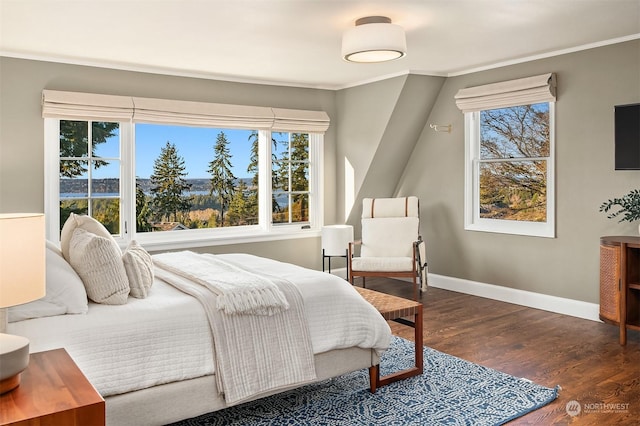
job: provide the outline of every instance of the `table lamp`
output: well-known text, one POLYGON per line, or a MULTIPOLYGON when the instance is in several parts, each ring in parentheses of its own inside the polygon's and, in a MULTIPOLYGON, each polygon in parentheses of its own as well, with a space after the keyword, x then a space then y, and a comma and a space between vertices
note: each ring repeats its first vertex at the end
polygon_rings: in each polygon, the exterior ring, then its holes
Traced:
POLYGON ((29 302, 44 297, 46 289, 45 268, 45 222, 43 214, 18 213, 0 214, 0 394, 8 392, 19 386, 21 373, 29 364, 29 341, 24 337, 6 334, 7 324, 7 308, 13 306, 29 302))

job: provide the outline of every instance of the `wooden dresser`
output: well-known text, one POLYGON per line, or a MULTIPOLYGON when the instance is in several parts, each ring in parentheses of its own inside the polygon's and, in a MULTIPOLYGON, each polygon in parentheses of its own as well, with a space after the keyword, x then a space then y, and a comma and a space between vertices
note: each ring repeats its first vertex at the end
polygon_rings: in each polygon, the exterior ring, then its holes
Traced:
POLYGON ((600 319, 620 327, 620 344, 625 346, 627 329, 640 330, 640 237, 628 236, 607 236, 600 238, 600 319))

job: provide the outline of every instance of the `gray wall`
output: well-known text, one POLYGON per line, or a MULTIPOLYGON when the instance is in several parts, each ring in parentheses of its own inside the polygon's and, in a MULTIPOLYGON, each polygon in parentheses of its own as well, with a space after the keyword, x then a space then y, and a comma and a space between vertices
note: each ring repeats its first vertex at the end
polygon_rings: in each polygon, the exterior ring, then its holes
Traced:
MULTIPOLYGON (((367 176, 367 196, 418 195, 421 203, 421 231, 427 242, 430 272, 438 274, 595 303, 599 302, 599 237, 605 235, 638 235, 638 224, 620 223, 609 219, 597 210, 603 201, 640 187, 640 171, 613 171, 613 105, 640 102, 640 41, 633 41, 535 61, 446 79, 393 194, 389 194, 386 176, 378 176, 365 170, 358 171, 367 176), (540 74, 548 72, 557 72, 556 135, 556 239, 467 231, 463 230, 464 182, 464 116, 455 106, 454 94, 462 88, 540 74), (429 123, 454 125, 452 133, 436 133, 428 127, 429 123), (377 183, 384 184, 376 191, 377 183)), ((337 96, 354 98, 365 92, 368 99, 375 99, 378 90, 382 99, 388 98, 386 88, 379 84, 372 84, 337 96)), ((364 121, 368 118, 348 109, 340 109, 339 123, 364 121)), ((338 153, 350 152, 350 147, 342 146, 350 141, 338 137, 338 153)), ((348 222, 356 224, 360 206, 356 204, 348 222)), ((412 76, 432 82, 433 77, 412 76)), ((422 95, 429 99, 432 93, 427 89, 422 95)), ((363 160, 360 164, 365 168, 371 163, 363 160)), ((406 94, 419 99, 418 93, 406 94)), ((338 105, 349 104, 348 99, 338 105)))
MULTIPOLYGON (((416 194, 421 199, 422 233, 428 244, 428 259, 432 273, 585 301, 598 303, 598 237, 605 235, 637 235, 637 225, 610 220, 597 210, 602 201, 640 187, 640 171, 613 171, 613 105, 640 102, 640 41, 633 41, 452 78, 410 75, 337 91, 245 84, 104 69, 7 58, 0 58, 0 211, 43 211, 43 124, 40 108, 41 89, 50 89, 321 110, 327 111, 333 122, 325 138, 325 223, 359 223, 361 197, 416 194), (460 88, 545 73, 557 72, 558 96, 556 107, 556 207, 557 238, 551 239, 467 231, 463 229, 464 130, 462 113, 456 108, 453 97, 460 88), (345 164, 347 160, 354 168, 353 186, 345 190, 345 164), (435 133, 428 124, 454 124, 452 133, 435 133), (353 194, 354 206, 344 205, 346 190, 353 194)), ((270 257, 320 269, 320 241, 316 238, 204 248, 215 253, 238 251, 270 257)))
MULTIPOLYGON (((106 69, 0 57, 0 212, 44 212, 43 137, 43 120, 41 114, 41 94, 43 89, 60 90, 212 102, 326 111, 331 119, 335 120, 335 91, 247 84, 106 69)), ((210 251, 239 251, 273 257, 309 267, 320 268, 320 243, 318 237, 268 243, 256 243, 233 246, 211 248, 210 251)), ((335 174, 332 169, 335 156, 335 126, 331 126, 325 136, 325 156, 327 160, 325 187, 330 189, 335 187, 335 174)), ((325 199, 325 217, 329 222, 334 220, 335 205, 333 196, 325 199)))

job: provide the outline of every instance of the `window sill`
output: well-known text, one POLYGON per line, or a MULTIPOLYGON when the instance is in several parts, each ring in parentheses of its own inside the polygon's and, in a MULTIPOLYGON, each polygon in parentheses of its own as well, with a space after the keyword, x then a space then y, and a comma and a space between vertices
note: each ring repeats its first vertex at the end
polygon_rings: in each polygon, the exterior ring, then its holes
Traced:
POLYGON ((555 238, 555 228, 553 223, 521 222, 517 222, 502 220, 481 219, 476 223, 466 223, 464 229, 468 231, 472 231, 496 233, 516 235, 536 237, 555 238))

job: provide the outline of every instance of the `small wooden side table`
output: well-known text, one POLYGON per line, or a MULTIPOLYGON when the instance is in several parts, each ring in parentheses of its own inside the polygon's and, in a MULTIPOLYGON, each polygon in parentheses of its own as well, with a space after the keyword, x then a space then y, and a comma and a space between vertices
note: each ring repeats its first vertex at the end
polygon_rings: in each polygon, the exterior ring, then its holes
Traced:
POLYGON ((423 305, 415 301, 359 287, 353 287, 359 292, 361 296, 375 307, 386 320, 392 320, 414 328, 415 336, 415 366, 408 369, 396 372, 380 378, 379 364, 369 368, 370 382, 370 390, 373 394, 377 388, 394 382, 400 380, 423 374, 423 305), (411 316, 415 317, 413 322, 404 319, 403 317, 409 317, 411 316))
POLYGON ((21 373, 21 382, 19 387, 7 393, 0 396, 0 425, 41 426, 56 426, 60 425, 69 426, 105 426, 105 401, 86 378, 64 349, 57 349, 48 351, 30 354, 29 366, 21 373))

